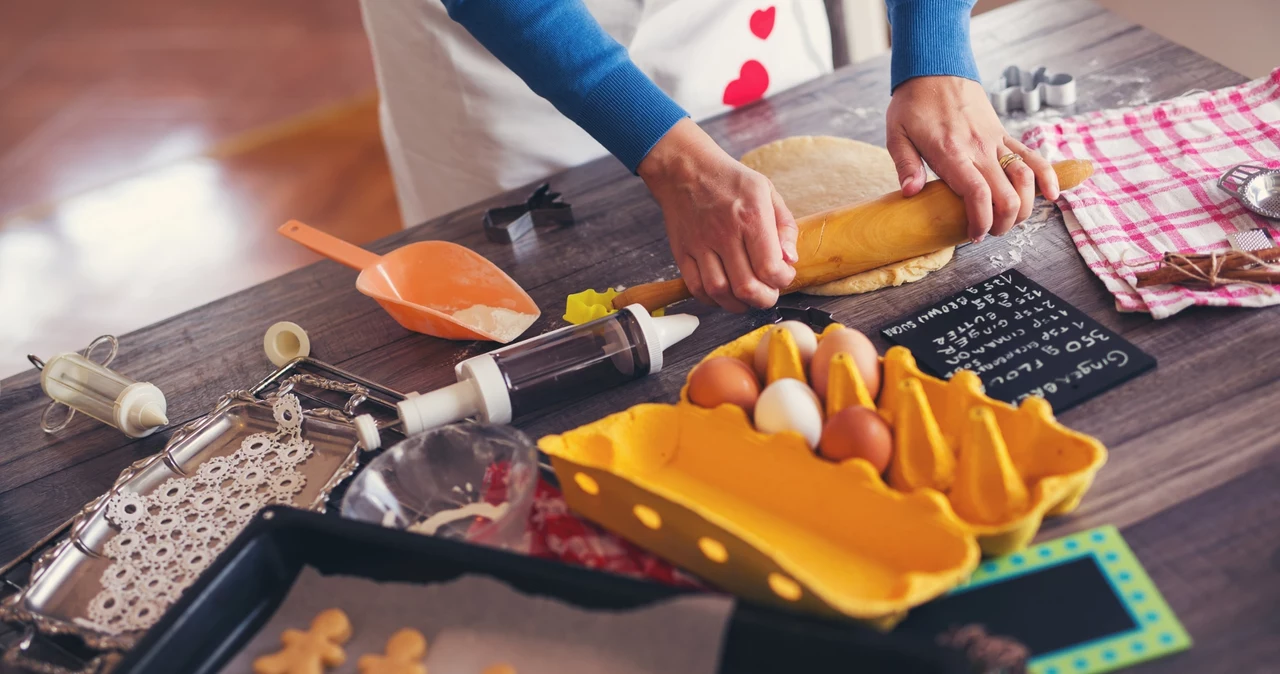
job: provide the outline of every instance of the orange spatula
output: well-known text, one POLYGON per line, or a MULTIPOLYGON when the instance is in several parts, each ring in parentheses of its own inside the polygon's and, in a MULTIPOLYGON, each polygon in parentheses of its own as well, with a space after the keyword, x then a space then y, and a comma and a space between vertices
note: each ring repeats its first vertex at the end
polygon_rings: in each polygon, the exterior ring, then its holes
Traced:
POLYGON ((464 246, 444 241, 428 241, 412 243, 380 256, 292 219, 279 228, 279 233, 328 258, 360 271, 356 284, 358 291, 374 299, 402 326, 410 330, 446 339, 463 340, 485 340, 506 343, 519 336, 540 314, 537 305, 517 283, 487 259, 464 246), (477 307, 480 314, 496 316, 496 319, 476 320, 476 310, 468 312, 469 318, 461 319, 452 314, 477 307))

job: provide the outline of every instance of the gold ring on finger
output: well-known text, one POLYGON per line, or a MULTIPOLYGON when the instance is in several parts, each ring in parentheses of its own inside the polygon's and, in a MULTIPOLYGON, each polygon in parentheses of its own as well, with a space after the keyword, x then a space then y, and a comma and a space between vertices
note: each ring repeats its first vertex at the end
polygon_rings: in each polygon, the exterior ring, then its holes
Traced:
POLYGON ((1004 170, 1014 162, 1023 161, 1023 159, 1019 154, 1011 152, 1000 157, 999 164, 1002 170, 1004 170))

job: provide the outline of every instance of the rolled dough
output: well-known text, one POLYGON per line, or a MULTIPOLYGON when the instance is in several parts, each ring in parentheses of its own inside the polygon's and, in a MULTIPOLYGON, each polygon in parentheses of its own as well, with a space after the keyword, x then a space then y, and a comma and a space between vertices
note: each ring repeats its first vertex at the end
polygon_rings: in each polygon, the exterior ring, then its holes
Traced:
MULTIPOLYGON (((746 153, 740 160, 747 166, 770 178, 795 218, 870 199, 900 189, 894 164, 888 150, 855 140, 826 136, 797 136, 769 143, 746 153)), ((952 259, 955 247, 948 247, 932 253, 805 289, 801 293, 826 296, 859 294, 920 280, 930 272, 941 268, 952 259)))

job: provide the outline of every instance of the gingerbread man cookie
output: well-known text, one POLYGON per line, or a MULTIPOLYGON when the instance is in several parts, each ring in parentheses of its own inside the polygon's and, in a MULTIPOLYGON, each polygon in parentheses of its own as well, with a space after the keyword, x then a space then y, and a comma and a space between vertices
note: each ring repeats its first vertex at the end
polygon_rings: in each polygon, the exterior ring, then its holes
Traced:
POLYGON ((427 674, 427 668, 422 662, 427 650, 427 641, 421 633, 411 628, 404 628, 392 635, 388 641, 383 655, 375 655, 371 654, 362 656, 357 663, 360 674, 427 674))
POLYGON ((257 658, 253 666, 254 674, 322 674, 326 668, 338 666, 345 662, 346 656, 342 646, 351 637, 351 624, 345 613, 337 608, 326 610, 317 615, 306 632, 294 629, 287 629, 280 637, 284 648, 278 652, 257 658))

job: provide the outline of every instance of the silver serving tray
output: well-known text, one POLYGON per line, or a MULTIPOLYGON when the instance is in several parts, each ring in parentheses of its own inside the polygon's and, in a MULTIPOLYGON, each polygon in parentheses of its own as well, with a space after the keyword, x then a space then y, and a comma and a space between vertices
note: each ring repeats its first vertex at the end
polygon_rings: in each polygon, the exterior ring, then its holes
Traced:
MULTIPOLYGON (((194 425, 175 432, 164 451, 136 462, 121 473, 111 490, 88 504, 72 521, 68 536, 35 560, 27 588, 0 604, 0 618, 29 623, 44 634, 77 634, 90 647, 101 650, 131 648, 143 632, 115 635, 103 633, 83 623, 87 615, 87 605, 102 589, 99 578, 111 561, 101 553, 106 543, 119 532, 106 518, 106 504, 112 495, 123 490, 146 495, 167 479, 193 475, 202 463, 212 458, 234 454, 244 437, 257 432, 274 432, 277 427, 270 403, 253 399, 233 399, 194 425)), ((353 425, 328 417, 306 413, 301 435, 313 444, 313 454, 299 466, 308 481, 294 499, 294 507, 323 512, 330 492, 356 469, 359 451, 358 438, 353 425)))

